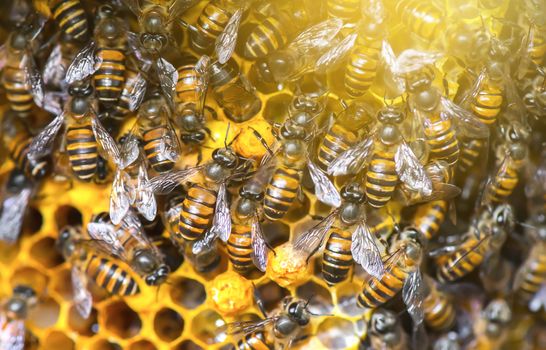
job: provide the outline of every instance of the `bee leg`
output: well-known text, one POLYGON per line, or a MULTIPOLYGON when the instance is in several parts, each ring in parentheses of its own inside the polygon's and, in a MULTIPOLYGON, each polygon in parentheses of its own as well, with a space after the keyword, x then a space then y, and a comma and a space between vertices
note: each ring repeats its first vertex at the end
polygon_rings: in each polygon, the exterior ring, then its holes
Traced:
POLYGON ((199 148, 197 152, 198 152, 197 159, 197 161, 196 165, 200 165, 203 159, 203 156, 201 148, 199 148))
POLYGON ((256 304, 258 307, 264 318, 267 318, 267 310, 266 310, 262 300, 259 292, 253 282, 253 284, 254 292, 253 290, 254 297, 256 304))

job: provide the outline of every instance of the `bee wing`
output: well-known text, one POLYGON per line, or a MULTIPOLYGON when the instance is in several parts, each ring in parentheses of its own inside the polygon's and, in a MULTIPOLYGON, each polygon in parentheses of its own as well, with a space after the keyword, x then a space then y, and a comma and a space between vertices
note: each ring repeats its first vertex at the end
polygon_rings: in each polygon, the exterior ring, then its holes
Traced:
POLYGON ((25 65, 24 67, 25 79, 30 86, 34 102, 37 106, 42 107, 44 102, 44 84, 41 73, 38 68, 32 54, 28 53, 30 54, 25 55, 25 65))
POLYGON ((354 260, 363 267, 365 271, 376 278, 380 279, 384 272, 384 267, 379 249, 375 242, 373 235, 369 228, 366 224, 362 223, 357 226, 352 238, 351 250, 354 260))
POLYGON ((309 254, 309 257, 317 251, 323 243, 325 236, 333 224, 336 217, 337 211, 334 211, 327 216, 327 217, 307 231, 302 233, 301 235, 297 237, 294 243, 294 248, 299 251, 309 254))
POLYGON ((442 116, 443 119, 445 114, 453 120, 458 130, 460 130, 460 134, 470 138, 487 138, 489 135, 489 128, 471 113, 467 110, 460 107, 447 98, 441 97, 442 112, 441 110, 442 116))
POLYGON ((368 137, 357 144, 353 147, 346 150, 328 166, 327 173, 333 176, 336 176, 357 173, 367 164, 369 157, 372 153, 374 142, 373 137, 368 137))
POLYGON ((541 308, 546 311, 546 283, 543 283, 540 288, 535 294, 532 298, 529 303, 529 309, 533 312, 538 312, 541 308))
POLYGON ((217 235, 214 231, 209 229, 205 233, 204 237, 199 240, 195 241, 192 246, 192 254, 197 255, 199 255, 201 252, 210 250, 213 246, 214 241, 217 237, 217 235))
POLYGON ((158 74, 160 86, 164 94, 170 98, 172 98, 175 90, 178 79, 178 72, 174 66, 164 58, 160 58, 157 62, 158 74))
POLYGON ((428 65, 433 64, 440 58, 444 55, 442 53, 430 52, 426 52, 413 49, 407 49, 400 54, 396 60, 395 69, 396 67, 396 74, 406 74, 414 71, 419 70, 428 65))
POLYGON ((40 133, 33 138, 30 144, 29 149, 27 156, 30 160, 35 161, 51 152, 51 150, 55 137, 63 124, 65 112, 62 112, 55 117, 40 133))
POLYGON ((7 320, 6 315, 0 315, 0 348, 4 350, 24 350, 25 334, 25 324, 24 320, 7 320))
POLYGON ((173 171, 156 176, 150 179, 145 185, 155 193, 164 194, 171 192, 175 188, 182 182, 187 181, 191 177, 196 175, 200 171, 202 167, 198 166, 182 170, 173 171))
POLYGON ((110 251, 112 253, 119 256, 123 256, 124 248, 122 244, 118 238, 117 230, 115 226, 111 223, 97 222, 89 222, 87 225, 87 231, 90 237, 99 242, 96 243, 102 244, 107 247, 110 251))
POLYGON ((153 221, 157 213, 157 205, 153 191, 152 191, 144 185, 148 182, 148 176, 145 165, 142 161, 139 166, 138 172, 136 189, 135 194, 136 194, 135 205, 139 213, 145 218, 149 221, 153 221))
POLYGON ((139 140, 135 134, 139 128, 136 122, 135 125, 129 133, 125 139, 123 145, 122 143, 120 152, 121 162, 119 166, 121 169, 125 169, 135 162, 139 157, 140 152, 139 145, 139 140))
POLYGON ((227 242, 228 239, 231 232, 231 217, 228 202, 226 187, 225 183, 222 183, 219 188, 216 201, 215 212, 213 218, 211 229, 223 242, 227 242))
POLYGON ((139 0, 121 0, 122 3, 137 16, 137 19, 139 17, 141 13, 140 2, 139 0))
POLYGON ((43 71, 43 80, 45 84, 60 85, 65 76, 65 72, 66 68, 62 65, 62 59, 61 44, 57 43, 51 52, 45 64, 43 71))
POLYGON ((73 61, 68 68, 65 77, 67 84, 71 84, 77 81, 83 80, 96 72, 102 62, 102 58, 95 55, 96 45, 94 41, 90 41, 90 43, 83 48, 75 57, 73 61))
POLYGON ((418 191, 422 191, 423 194, 429 196, 432 192, 432 183, 423 166, 413 152, 406 142, 402 141, 397 149, 395 156, 395 161, 396 171, 401 181, 408 186, 411 190, 418 191))
POLYGON ((262 320, 256 321, 248 321, 234 322, 225 325, 220 329, 230 335, 241 334, 248 334, 260 330, 264 328, 270 324, 275 322, 279 318, 276 316, 274 317, 270 317, 262 320))
POLYGON ((131 89, 129 92, 129 110, 133 112, 138 109, 145 95, 147 88, 147 81, 143 74, 139 72, 133 79, 129 84, 131 84, 131 89))
POLYGON ((0 45, 0 70, 4 70, 3 69, 6 64, 7 60, 7 53, 6 46, 7 45, 4 44, 0 45))
POLYGON ((433 189, 431 194, 427 196, 424 195, 420 195, 415 198, 406 198, 403 202, 405 206, 410 206, 416 204, 440 200, 444 200, 448 201, 456 197, 461 193, 461 189, 455 185, 447 183, 433 183, 433 189))
POLYGON ((5 198, 2 204, 2 210, 0 214, 0 240, 1 240, 9 244, 15 243, 21 232, 24 217, 32 192, 32 188, 25 188, 14 195, 5 198))
POLYGON ((301 32, 289 45, 290 49, 302 54, 308 54, 311 52, 319 51, 332 45, 332 41, 342 28, 343 24, 342 20, 337 18, 331 18, 314 25, 301 32))
POLYGON ((91 120, 93 133, 98 142, 105 154, 101 154, 103 157, 112 161, 119 167, 122 163, 121 154, 116 142, 106 129, 105 129, 96 114, 91 120))
POLYGON ((416 270, 408 274, 404 283, 402 291, 402 298, 415 325, 418 325, 422 323, 424 318, 423 304, 426 294, 426 289, 420 269, 416 269, 416 270))
POLYGON ((77 266, 73 266, 71 270, 71 274, 72 286, 74 294, 74 302, 77 310, 82 317, 82 318, 87 319, 90 315, 92 307, 92 296, 87 287, 87 277, 83 271, 77 266))
POLYGON ((358 33, 353 33, 347 36, 336 45, 335 45, 325 52, 317 61, 315 66, 318 73, 325 73, 329 71, 333 70, 339 67, 346 59, 353 48, 358 33))
POLYGON ((333 183, 330 180, 313 162, 309 160, 307 164, 308 164, 309 173, 311 177, 315 187, 315 193, 318 200, 326 204, 338 208, 341 204, 341 197, 333 183))
POLYGON ((483 82, 487 76, 485 67, 480 72, 473 84, 471 88, 466 91, 461 97, 459 101, 457 101, 457 104, 461 106, 466 107, 469 102, 477 95, 481 87, 483 82))
POLYGON ((63 93, 56 92, 52 91, 47 91, 46 93, 45 91, 44 101, 42 107, 43 109, 52 114, 57 115, 61 114, 62 112, 62 101, 65 97, 63 93))
POLYGON ((130 206, 131 200, 132 191, 130 186, 130 182, 129 175, 121 169, 118 169, 114 178, 110 195, 110 207, 109 212, 111 220, 114 224, 119 224, 128 211, 130 206))
POLYGON ((384 40, 382 44, 381 53, 381 57, 383 62, 386 69, 390 75, 390 79, 394 82, 399 91, 405 91, 405 83, 404 79, 400 77, 397 73, 399 70, 397 66, 398 62, 391 45, 388 41, 384 40))
POLYGON ((219 63, 222 64, 226 63, 232 55, 235 48, 236 43, 238 34, 239 27, 243 13, 243 9, 238 9, 231 17, 226 25, 224 29, 216 39, 215 48, 215 52, 219 63))
POLYGON ((257 215, 252 217, 251 228, 251 232, 252 250, 253 248, 252 257, 253 261, 255 265, 260 271, 265 272, 267 264, 268 250, 263 231, 257 215))
POLYGON ((196 5, 199 1, 197 0, 175 0, 170 4, 168 13, 169 13, 171 18, 177 18, 183 13, 192 7, 196 5))
POLYGON ((160 116, 162 120, 161 122, 165 127, 165 133, 162 137, 160 141, 160 153, 168 159, 176 163, 180 155, 180 147, 178 142, 178 138, 176 132, 171 123, 170 117, 170 112, 168 106, 163 106, 161 111, 160 116))

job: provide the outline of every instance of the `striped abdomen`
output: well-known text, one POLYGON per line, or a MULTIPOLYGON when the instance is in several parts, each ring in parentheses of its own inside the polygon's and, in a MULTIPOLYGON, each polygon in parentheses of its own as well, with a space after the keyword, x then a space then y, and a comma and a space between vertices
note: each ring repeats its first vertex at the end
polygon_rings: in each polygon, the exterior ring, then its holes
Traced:
POLYGON ((424 235, 429 240, 433 239, 439 231, 440 227, 444 221, 448 208, 448 202, 443 200, 434 201, 420 205, 415 213, 412 225, 424 235))
POLYGON ((369 205, 375 208, 379 208, 385 205, 391 198, 394 192, 398 179, 395 166, 394 158, 394 154, 391 150, 385 149, 386 150, 377 149, 374 153, 370 162, 367 174, 365 187, 369 205))
POLYGON ((342 126, 335 123, 322 140, 318 152, 317 163, 322 169, 326 171, 331 162, 338 157, 342 153, 354 145, 358 140, 355 132, 348 130, 342 126))
POLYGON ((400 0, 396 6, 396 12, 408 30, 423 39, 429 41, 436 38, 439 34, 440 27, 442 23, 444 15, 442 11, 429 2, 423 2, 419 0, 400 0))
POLYGON ((503 90, 491 84, 485 83, 482 89, 478 93, 471 104, 471 108, 474 113, 480 120, 483 124, 489 125, 494 124, 500 111, 503 101, 503 90))
POLYGON ((177 235, 187 241, 193 241, 199 239, 209 227, 213 217, 217 195, 217 192, 203 187, 200 185, 194 185, 189 189, 186 197, 183 202, 178 225, 179 231, 177 235))
POLYGON ((538 66, 542 66, 543 64, 544 57, 546 57, 546 26, 541 27, 533 31, 534 34, 532 38, 532 44, 530 42, 529 55, 533 63, 538 66))
POLYGON ((111 260, 97 256, 93 254, 89 254, 84 263, 84 268, 87 276, 99 286, 103 288, 110 293, 114 295, 130 296, 140 293, 138 285, 131 275, 127 271, 111 260))
POLYGON ((449 329, 454 325, 456 316, 454 307, 451 301, 446 294, 445 294, 434 289, 424 300, 423 304, 424 318, 426 325, 434 331, 443 331, 449 329))
POLYGON ((370 276, 370 278, 364 285, 363 289, 357 298, 357 305, 360 307, 371 308, 375 308, 385 303, 395 296, 402 288, 408 273, 397 266, 395 266, 391 269, 386 271, 380 279, 370 276))
POLYGON ((484 254, 487 246, 486 242, 481 242, 475 237, 469 237, 456 252, 446 257, 442 257, 438 259, 438 269, 437 273, 439 281, 446 282, 453 281, 465 276, 470 273, 481 264, 484 258, 484 254))
POLYGON ((231 234, 229 237, 227 244, 227 250, 229 258, 235 271, 242 274, 245 274, 253 268, 252 253, 252 246, 251 227, 247 225, 233 224, 231 234))
POLYGON ((494 204, 505 202, 509 196, 510 196, 517 185, 519 179, 518 170, 521 162, 519 162, 512 160, 508 160, 509 164, 505 167, 501 167, 494 178, 487 185, 485 194, 487 203, 494 204))
POLYGON ((289 19, 280 17, 271 16, 261 22, 251 31, 245 44, 244 54, 246 58, 255 59, 263 57, 276 50, 286 45, 288 40, 287 33, 291 31, 289 27, 295 25, 295 23, 290 24, 289 19))
POLYGON ((79 0, 60 0, 51 8, 54 20, 58 23, 60 29, 69 36, 75 39, 82 39, 86 37, 88 33, 88 24, 86 15, 84 9, 79 0))
POLYGON ((27 115, 31 110, 34 104, 31 92, 31 87, 26 80, 26 75, 23 69, 18 66, 6 65, 3 71, 3 77, 2 79, 4 87, 6 91, 6 96, 10 104, 10 108, 15 112, 21 115, 27 115))
POLYGON ((351 250, 352 238, 352 232, 349 230, 344 230, 334 227, 330 229, 329 236, 325 246, 322 258, 322 271, 323 277, 326 283, 331 286, 344 281, 349 277, 350 270, 353 265, 353 259, 351 250))
POLYGON ((263 331, 259 331, 247 334, 242 338, 238 341, 236 349, 239 350, 269 350, 273 349, 272 344, 268 344, 265 335, 263 331))
POLYGON ((99 101, 106 106, 111 106, 115 104, 121 95, 125 81, 125 72, 126 68, 125 63, 125 55, 123 51, 118 49, 98 48, 96 54, 97 56, 102 58, 102 61, 98 69, 93 76, 95 87, 99 101))
POLYGON ((164 141, 165 135, 170 134, 165 125, 159 126, 143 131, 142 136, 144 144, 143 148, 147 159, 154 170, 159 173, 164 173, 173 169, 175 162, 165 156, 165 152, 164 141))
POLYGON ((359 18, 360 14, 360 8, 361 0, 327 0, 327 11, 328 17, 333 18, 337 18, 350 22, 355 20, 359 18))
POLYGON ((528 303, 532 298, 540 289, 545 282, 546 284, 546 254, 544 254, 544 249, 537 254, 532 254, 535 252, 532 252, 531 256, 524 264, 521 271, 518 273, 525 273, 516 291, 517 299, 522 301, 524 303, 528 303))
POLYGON ((364 95, 372 85, 375 79, 379 63, 378 59, 379 59, 382 43, 382 41, 376 38, 364 37, 363 35, 359 35, 352 51, 348 59, 348 63, 346 66, 344 83, 347 94, 352 97, 358 97, 364 95))
POLYGON ((484 146, 484 141, 479 139, 474 139, 464 143, 459 156, 459 160, 457 166, 459 173, 465 174, 469 172, 471 168, 473 168, 477 161, 484 146))
POLYGON ((264 201, 264 214, 269 220, 273 221, 281 219, 289 209, 297 195, 299 189, 302 173, 302 169, 294 169, 282 166, 279 166, 274 172, 266 190, 264 201))
POLYGON ((452 124, 450 120, 441 120, 439 117, 434 119, 424 123, 424 129, 427 145, 429 146, 431 159, 444 160, 452 167, 457 161, 459 157, 459 145, 452 124))
POLYGON ((66 147, 71 167, 73 172, 80 180, 89 181, 94 175, 96 171, 98 156, 97 144, 90 121, 89 123, 72 125, 67 128, 66 137, 66 147))
POLYGON ((125 69, 125 83, 117 103, 114 108, 116 117, 123 117, 131 113, 130 106, 130 101, 133 89, 137 80, 138 72, 131 69, 125 69))
POLYGON ((27 176, 34 178, 41 175, 48 166, 48 162, 45 159, 33 161, 29 160, 27 156, 32 138, 28 137, 28 135, 20 135, 15 137, 9 145, 7 145, 11 157, 14 162, 18 168, 24 171, 27 176))
POLYGON ((186 64, 178 68, 178 79, 176 87, 176 93, 180 103, 197 103, 200 99, 200 84, 199 82, 200 78, 199 74, 195 68, 195 64, 186 64))
POLYGON ((232 14, 232 13, 223 7, 221 2, 216 0, 212 0, 205 6, 197 20, 196 27, 196 31, 191 31, 191 42, 194 49, 200 52, 209 50, 214 43, 216 39, 223 30, 232 14))

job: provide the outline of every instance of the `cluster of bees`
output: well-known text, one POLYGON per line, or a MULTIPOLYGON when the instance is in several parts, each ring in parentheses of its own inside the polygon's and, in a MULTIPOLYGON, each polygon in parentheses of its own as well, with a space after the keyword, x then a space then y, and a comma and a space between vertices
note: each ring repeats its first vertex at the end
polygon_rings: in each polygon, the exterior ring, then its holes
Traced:
MULTIPOLYGON (((162 220, 173 243, 198 272, 214 269, 220 248, 228 253, 231 269, 243 278, 263 273, 282 286, 301 284, 313 258, 321 262, 323 280, 333 288, 360 275, 365 281, 354 302, 367 313, 368 333, 361 346, 377 349, 427 348, 442 349, 500 349, 516 311, 541 314, 535 327, 544 329, 546 297, 546 152, 542 152, 546 109, 546 2, 540 0, 508 1, 330 0, 317 1, 223 0, 111 0, 16 0, 2 4, 5 36, 0 56, 5 111, 2 118, 2 138, 7 156, 15 166, 4 178, 0 219, 0 239, 9 245, 18 242, 27 207, 46 181, 94 183, 111 187, 109 212, 96 213, 84 226, 59 227, 58 247, 71 267, 75 306, 84 319, 90 315, 94 299, 88 288, 93 282, 114 296, 132 296, 167 282, 172 269, 146 232, 149 223, 162 220), (274 246, 261 224, 284 220, 289 210, 300 210, 305 192, 322 204, 290 242, 274 246), (282 90, 291 92, 291 99, 266 123, 261 95, 282 90), (209 127, 220 119, 225 121, 221 136, 209 127)), ((309 300, 288 297, 259 321, 235 321, 225 326, 237 349, 291 348, 307 341, 305 330, 315 315, 308 309, 309 300)), ((0 316, 0 349, 24 349, 26 314, 40 299, 32 285, 16 285, 0 316)), ((253 302, 262 306, 259 294, 253 302)))

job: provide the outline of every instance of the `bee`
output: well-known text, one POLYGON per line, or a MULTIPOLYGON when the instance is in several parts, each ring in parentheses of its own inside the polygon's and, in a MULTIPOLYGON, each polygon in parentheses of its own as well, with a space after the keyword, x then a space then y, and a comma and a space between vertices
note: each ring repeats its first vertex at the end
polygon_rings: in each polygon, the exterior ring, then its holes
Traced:
POLYGON ((512 319, 512 311, 506 300, 497 298, 490 301, 488 305, 483 309, 474 324, 474 340, 465 348, 470 349, 496 349, 501 348, 506 340, 509 326, 512 319))
POLYGON ((88 38, 90 31, 90 27, 85 10, 80 0, 49 0, 48 4, 53 18, 57 23, 62 33, 68 37, 81 42, 85 42, 88 38))
POLYGON ((369 339, 372 349, 402 350, 407 348, 407 336, 398 320, 397 314, 387 309, 377 308, 373 313, 369 321, 369 339))
POLYGON ((429 241, 435 237, 438 233, 442 224, 445 220, 449 205, 448 201, 442 200, 436 200, 438 201, 433 201, 419 205, 412 220, 412 226, 416 227, 425 237, 429 241))
POLYGON ((2 349, 17 350, 23 350, 25 347, 25 342, 26 330, 25 323, 30 311, 38 304, 38 298, 36 292, 32 287, 24 285, 18 285, 13 288, 11 297, 4 302, 2 306, 2 311, 0 314, 0 346, 2 349))
POLYGON ((524 37, 520 49, 521 57, 519 57, 519 63, 517 67, 517 78, 521 80, 532 71, 532 68, 540 67, 543 66, 543 61, 546 54, 546 26, 540 26, 535 23, 531 23, 528 32, 524 37))
POLYGON ((354 260, 370 274, 379 278, 383 275, 383 265, 379 249, 368 224, 364 209, 365 193, 359 183, 352 182, 341 189, 341 197, 343 201, 340 207, 334 211, 318 224, 298 237, 294 244, 294 249, 308 254, 307 261, 319 249, 327 236, 322 259, 322 270, 325 281, 330 285, 335 285, 347 279, 354 260), (334 225, 336 218, 340 223, 334 225))
POLYGON ((79 226, 67 226, 60 230, 57 244, 65 259, 70 262, 71 268, 72 287, 74 294, 74 300, 76 308, 80 314, 84 319, 88 318, 91 312, 92 306, 92 296, 88 289, 88 280, 92 281, 112 295, 130 296, 140 293, 139 287, 136 281, 129 272, 125 271, 127 267, 113 260, 107 255, 100 254, 95 251, 89 241, 85 240, 79 226))
POLYGON ((433 350, 461 350, 462 348, 461 340, 457 332, 452 331, 443 335, 436 339, 432 347, 433 350))
POLYGON ((524 93, 523 99, 526 109, 532 114, 538 118, 545 113, 546 109, 546 79, 544 74, 538 74, 534 79, 530 80, 526 80, 524 86, 522 87, 523 95, 524 93))
POLYGON ((462 143, 459 157, 456 168, 458 173, 464 175, 469 173, 470 171, 477 163, 486 146, 486 141, 482 139, 469 139, 469 140, 461 142, 462 143))
POLYGON ((407 228, 399 234, 399 236, 391 247, 391 253, 385 266, 383 275, 379 278, 372 276, 364 283, 363 290, 357 295, 357 303, 358 307, 375 308, 382 305, 391 299, 402 289, 402 298, 415 325, 420 325, 424 318, 423 304, 425 296, 425 286, 420 269, 420 265, 424 254, 423 238, 419 231, 413 228, 407 228))
POLYGON ((425 170, 409 146, 403 139, 399 126, 404 117, 403 112, 395 106, 389 105, 379 111, 377 117, 378 123, 371 135, 358 143, 353 147, 344 152, 328 166, 328 174, 336 176, 352 173, 357 174, 367 165, 368 169, 366 176, 366 195, 369 205, 375 208, 383 207, 392 197, 399 179, 409 189, 427 196, 431 195, 433 190, 432 182, 425 170))
POLYGON ((36 185, 31 179, 26 177, 23 171, 16 168, 9 173, 2 192, 2 210, 0 213, 0 240, 8 244, 12 244, 16 242, 21 232, 24 218, 27 208, 34 193, 36 185))
POLYGON ((150 286, 157 286, 165 282, 170 272, 170 268, 164 261, 164 256, 160 251, 147 237, 144 232, 141 222, 133 212, 129 211, 119 225, 114 225, 111 221, 108 213, 102 212, 93 216, 91 220, 87 225, 87 232, 91 238, 95 239, 97 244, 97 248, 107 256, 114 256, 131 267, 133 271, 143 278, 146 284, 150 286))
POLYGON ((326 10, 328 17, 333 18, 337 18, 349 23, 354 22, 358 19, 361 12, 359 11, 362 1, 363 0, 326 0, 326 10))
POLYGON ((293 345, 309 323, 310 323, 311 317, 315 315, 308 310, 308 301, 303 300, 288 296, 282 300, 280 308, 273 315, 269 315, 262 309, 265 319, 257 321, 235 322, 226 325, 228 334, 242 334, 244 335, 234 348, 237 349, 267 349, 280 347, 289 349, 293 345))
POLYGON ((478 267, 486 258, 500 249, 504 243, 509 230, 514 224, 514 219, 511 206, 507 205, 500 205, 493 209, 487 208, 482 209, 478 217, 458 244, 450 245, 434 250, 429 253, 431 257, 435 258, 438 265, 437 276, 441 282, 451 282, 468 274, 478 267))
POLYGON ((414 35, 423 40, 430 42, 437 38, 441 37, 441 33, 443 29, 443 24, 445 20, 445 10, 439 7, 437 2, 429 2, 423 3, 416 0, 403 0, 396 3, 394 10, 397 16, 408 30, 414 35))
POLYGON ((70 99, 65 103, 64 110, 60 111, 57 115, 38 135, 34 137, 29 147, 28 158, 35 161, 46 155, 51 153, 54 140, 62 126, 66 123, 66 129, 64 137, 65 145, 72 171, 80 181, 89 181, 96 175, 99 152, 99 147, 107 159, 119 159, 119 151, 115 142, 108 132, 102 125, 95 111, 92 87, 85 81, 71 85, 69 89, 70 99))
POLYGON ((445 331, 453 327, 456 320, 456 312, 453 303, 449 297, 445 292, 439 290, 436 282, 430 277, 425 275, 424 278, 427 292, 423 302, 424 322, 429 328, 435 331, 445 331))
POLYGON ((66 35, 62 35, 58 42, 52 49, 47 59, 42 72, 43 82, 47 88, 62 91, 62 97, 65 98, 64 94, 68 89, 69 85, 66 81, 66 72, 71 63, 73 62, 76 56, 81 50, 81 43, 66 35))
POLYGON ((99 102, 106 108, 112 108, 117 102, 122 92, 125 81, 127 40, 127 34, 128 28, 121 18, 116 16, 113 8, 108 5, 102 5, 97 10, 97 21, 94 34, 94 40, 91 40, 76 56, 74 60, 68 68, 66 74, 66 80, 68 84, 83 80, 92 75, 96 93, 99 102))

